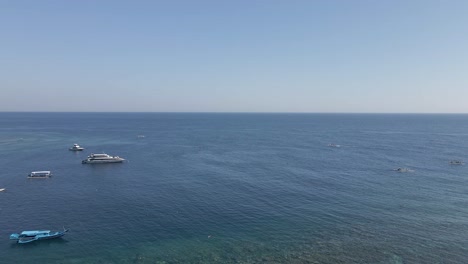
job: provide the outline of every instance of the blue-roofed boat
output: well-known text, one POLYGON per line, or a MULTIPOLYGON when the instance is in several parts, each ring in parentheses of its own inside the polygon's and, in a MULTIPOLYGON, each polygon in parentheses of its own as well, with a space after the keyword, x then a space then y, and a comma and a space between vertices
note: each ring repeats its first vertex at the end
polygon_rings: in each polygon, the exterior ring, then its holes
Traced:
POLYGON ((62 231, 55 231, 55 232, 48 230, 25 231, 24 231, 18 234, 16 233, 10 235, 10 240, 17 240, 17 243, 22 244, 33 242, 37 240, 41 240, 57 238, 64 236, 67 231, 68 233, 68 229, 63 228, 65 229, 62 231))

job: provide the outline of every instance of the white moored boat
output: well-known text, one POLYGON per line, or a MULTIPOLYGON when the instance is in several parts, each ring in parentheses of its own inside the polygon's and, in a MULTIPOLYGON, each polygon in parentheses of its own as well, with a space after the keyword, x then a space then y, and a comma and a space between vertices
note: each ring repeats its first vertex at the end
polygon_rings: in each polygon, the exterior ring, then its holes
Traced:
POLYGON ((48 178, 53 175, 52 174, 51 171, 35 171, 31 172, 28 176, 28 178, 48 178))
POLYGON ((83 160, 82 163, 85 164, 105 163, 120 163, 124 161, 126 159, 121 158, 118 156, 111 156, 107 154, 91 154, 91 155, 86 158, 88 159, 83 160))
POLYGON ((69 150, 74 151, 81 151, 85 149, 77 144, 74 144, 73 147, 69 148, 69 150))

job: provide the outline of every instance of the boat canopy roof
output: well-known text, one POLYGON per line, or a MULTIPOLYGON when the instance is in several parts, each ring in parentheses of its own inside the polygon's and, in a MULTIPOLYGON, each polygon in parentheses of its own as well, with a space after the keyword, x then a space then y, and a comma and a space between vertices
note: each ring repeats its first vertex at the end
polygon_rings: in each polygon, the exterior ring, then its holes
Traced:
POLYGON ((39 230, 35 231, 25 231, 21 232, 21 235, 31 236, 43 233, 50 233, 50 230, 39 230))
POLYGON ((48 171, 35 171, 31 172, 31 174, 49 174, 52 172, 48 171))

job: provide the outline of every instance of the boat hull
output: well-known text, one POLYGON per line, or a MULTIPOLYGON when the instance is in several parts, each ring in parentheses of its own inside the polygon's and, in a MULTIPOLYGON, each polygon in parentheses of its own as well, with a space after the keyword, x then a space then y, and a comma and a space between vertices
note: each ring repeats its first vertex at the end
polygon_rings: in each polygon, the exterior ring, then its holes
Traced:
POLYGON ((51 235, 50 236, 38 237, 22 239, 19 239, 18 242, 20 244, 24 244, 34 242, 34 241, 45 240, 59 238, 65 235, 65 233, 63 232, 57 232, 57 234, 51 235))

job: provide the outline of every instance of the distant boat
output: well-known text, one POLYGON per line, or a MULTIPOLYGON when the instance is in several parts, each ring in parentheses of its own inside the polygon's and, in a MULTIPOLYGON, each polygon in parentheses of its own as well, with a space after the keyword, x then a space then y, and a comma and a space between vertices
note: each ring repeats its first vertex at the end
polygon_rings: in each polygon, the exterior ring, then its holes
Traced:
POLYGON ((138 135, 137 138, 145 138, 145 135, 138 135))
POLYGON ((10 240, 17 240, 17 243, 22 244, 33 242, 39 240, 58 238, 64 236, 67 231, 68 233, 68 231, 65 227, 63 231, 57 231, 53 232, 49 230, 24 231, 18 234, 16 233, 10 235, 10 240))
POLYGON ((341 146, 336 144, 330 143, 332 144, 328 144, 329 147, 333 147, 338 148, 341 146))
POLYGON ((31 172, 28 176, 28 178, 48 178, 52 176, 52 175, 51 171, 35 171, 31 172))
POLYGON ((464 163, 460 160, 453 160, 449 162, 451 165, 463 165, 464 163))
POLYGON ((81 151, 85 149, 77 144, 74 144, 73 146, 69 148, 69 150, 74 151, 81 151))
POLYGON ((6 190, 6 188, 1 188, 0 191, 1 192, 6 190))
POLYGON ((401 173, 406 172, 410 172, 414 171, 407 168, 396 168, 398 169, 393 169, 398 172, 403 172, 401 173))
POLYGON ((86 158, 88 159, 83 160, 82 163, 85 164, 89 164, 108 163, 120 163, 124 161, 126 159, 121 158, 118 156, 111 156, 107 154, 91 154, 91 155, 86 158))

